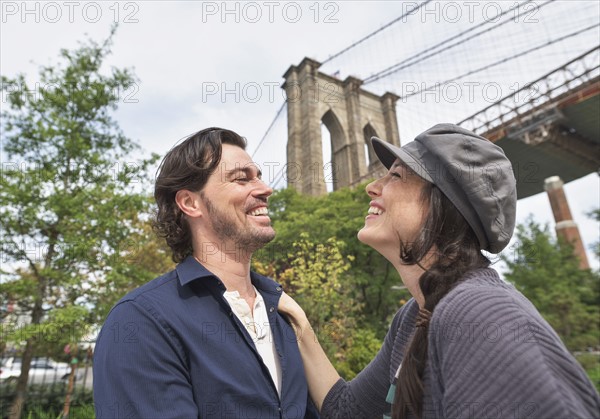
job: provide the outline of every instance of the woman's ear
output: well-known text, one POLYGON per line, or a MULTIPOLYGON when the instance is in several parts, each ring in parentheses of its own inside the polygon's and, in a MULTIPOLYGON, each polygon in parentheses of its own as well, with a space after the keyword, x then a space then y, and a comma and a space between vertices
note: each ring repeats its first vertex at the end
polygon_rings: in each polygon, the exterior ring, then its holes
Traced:
POLYGON ((200 204, 199 192, 192 192, 188 190, 184 189, 176 192, 175 201, 182 212, 186 215, 190 217, 195 218, 202 216, 202 210, 200 204))

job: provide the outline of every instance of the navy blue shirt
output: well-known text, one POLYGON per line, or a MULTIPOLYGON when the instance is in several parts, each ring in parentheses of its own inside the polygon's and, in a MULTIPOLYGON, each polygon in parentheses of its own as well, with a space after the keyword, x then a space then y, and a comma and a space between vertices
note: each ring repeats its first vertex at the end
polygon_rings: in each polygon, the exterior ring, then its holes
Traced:
POLYGON ((247 330, 233 313, 223 294, 226 288, 220 280, 190 256, 170 272, 149 282, 125 296, 111 310, 97 340, 94 357, 94 399, 97 418, 237 418, 305 418, 318 417, 315 407, 309 400, 307 385, 294 331, 277 310, 282 288, 271 279, 251 272, 251 281, 264 299, 282 372, 281 397, 247 330))

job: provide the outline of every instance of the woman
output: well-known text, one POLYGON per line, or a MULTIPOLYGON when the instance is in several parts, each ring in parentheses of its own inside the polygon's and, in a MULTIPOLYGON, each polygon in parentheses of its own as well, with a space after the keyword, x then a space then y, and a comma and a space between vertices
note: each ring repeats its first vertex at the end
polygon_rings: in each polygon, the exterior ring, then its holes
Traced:
POLYGON ((392 416, 396 418, 467 418, 591 418, 600 415, 600 397, 583 370, 530 302, 512 286, 501 279, 480 250, 498 254, 509 242, 515 226, 516 183, 510 162, 499 147, 463 128, 447 123, 432 127, 401 149, 376 138, 372 140, 374 150, 389 172, 366 188, 371 201, 364 227, 358 233, 359 240, 377 250, 393 264, 413 298, 397 312, 381 349, 373 361, 352 381, 346 382, 339 377, 320 346, 302 309, 287 295, 280 302, 279 310, 287 314, 295 327, 313 400, 325 418, 351 418, 392 416))

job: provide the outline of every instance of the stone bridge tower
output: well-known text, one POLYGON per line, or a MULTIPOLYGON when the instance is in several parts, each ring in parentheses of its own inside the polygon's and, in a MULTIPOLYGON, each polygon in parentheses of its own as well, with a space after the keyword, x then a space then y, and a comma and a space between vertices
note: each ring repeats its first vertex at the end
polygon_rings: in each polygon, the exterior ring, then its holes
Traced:
POLYGON ((284 75, 285 81, 282 87, 286 91, 287 101, 288 131, 287 156, 287 178, 288 186, 293 187, 301 193, 312 195, 321 195, 327 192, 326 183, 331 182, 334 190, 348 186, 352 186, 370 177, 379 175, 383 169, 370 145, 370 137, 376 136, 396 145, 400 145, 400 141, 396 113, 396 102, 399 97, 389 92, 379 96, 362 89, 362 81, 349 75, 344 81, 317 71, 321 64, 309 58, 304 58, 298 66, 291 66, 284 75), (321 122, 328 128, 331 138, 331 168, 324 167, 322 147, 321 122), (324 177, 324 168, 331 172, 331 176, 324 177))

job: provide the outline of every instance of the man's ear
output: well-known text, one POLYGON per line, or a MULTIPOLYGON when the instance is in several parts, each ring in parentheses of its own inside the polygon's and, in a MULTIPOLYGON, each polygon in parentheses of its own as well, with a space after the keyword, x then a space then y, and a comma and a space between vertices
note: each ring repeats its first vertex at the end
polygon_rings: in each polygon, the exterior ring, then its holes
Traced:
POLYGON ((183 189, 176 192, 175 200, 178 206, 183 213, 188 216, 195 218, 202 216, 202 209, 200 205, 201 201, 200 200, 199 193, 183 189))

